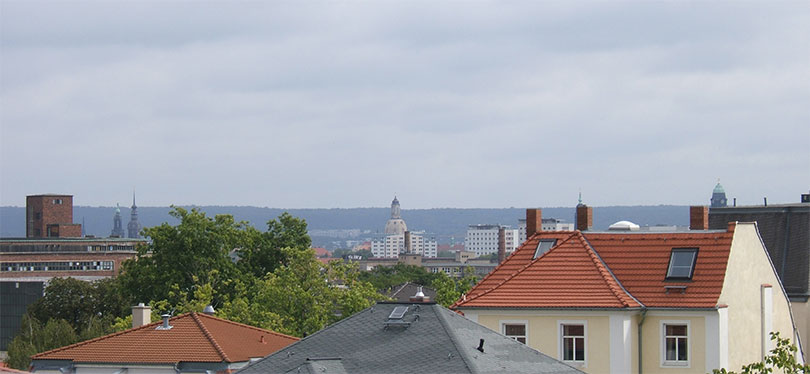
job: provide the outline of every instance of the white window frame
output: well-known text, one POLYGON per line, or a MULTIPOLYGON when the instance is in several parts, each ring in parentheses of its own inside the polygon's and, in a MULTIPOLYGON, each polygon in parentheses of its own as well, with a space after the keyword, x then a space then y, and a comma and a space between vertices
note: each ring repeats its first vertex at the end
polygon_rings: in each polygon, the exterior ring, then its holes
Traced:
POLYGON ((660 350, 660 368, 691 368, 691 362, 692 356, 691 343, 694 338, 691 333, 691 320, 661 320, 659 324, 660 340, 659 338, 660 350), (686 337, 687 361, 674 361, 666 359, 666 338, 667 340, 666 329, 667 325, 686 325, 686 337))
POLYGON ((499 321, 501 333, 509 338, 519 342, 515 337, 506 335, 506 325, 524 325, 524 337, 526 341, 524 344, 529 345, 529 333, 528 320, 501 320, 499 321))
POLYGON ((557 320, 558 359, 570 365, 583 368, 587 367, 588 357, 588 324, 586 320, 557 320), (574 360, 564 360, 563 325, 583 325, 584 351, 584 356, 582 361, 574 360))

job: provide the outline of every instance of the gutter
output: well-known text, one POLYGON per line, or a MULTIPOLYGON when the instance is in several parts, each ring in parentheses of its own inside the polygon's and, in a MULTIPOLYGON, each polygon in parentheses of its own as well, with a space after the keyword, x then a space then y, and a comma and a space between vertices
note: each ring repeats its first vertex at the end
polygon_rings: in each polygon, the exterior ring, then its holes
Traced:
POLYGON ((643 370, 642 371, 643 364, 642 366, 643 359, 642 350, 643 352, 642 335, 642 327, 645 320, 647 312, 647 308, 642 308, 640 314, 641 317, 638 323, 637 333, 638 335, 638 374, 642 374, 643 370))

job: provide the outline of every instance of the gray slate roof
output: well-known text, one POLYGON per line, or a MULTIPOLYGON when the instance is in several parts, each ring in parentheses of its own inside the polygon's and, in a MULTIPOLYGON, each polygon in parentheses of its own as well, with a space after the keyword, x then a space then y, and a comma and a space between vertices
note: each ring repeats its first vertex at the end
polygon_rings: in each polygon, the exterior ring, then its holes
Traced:
POLYGON ((349 317, 264 358, 239 371, 238 374, 271 373, 443 373, 583 373, 574 368, 467 319, 434 303, 415 304, 390 302, 378 304, 349 317), (409 307, 400 325, 385 325, 392 311, 399 306, 409 307), (480 339, 484 339, 483 352, 477 350, 480 339))
POLYGON ((810 295, 810 204, 806 203, 761 206, 746 206, 718 208, 710 208, 709 215, 709 229, 725 229, 729 222, 757 222, 757 228, 786 291, 791 299, 805 301, 810 295))
POLYGON ((420 287, 422 287, 422 290, 425 296, 431 297, 431 300, 435 300, 436 296, 436 291, 431 288, 418 285, 410 282, 407 282, 402 284, 394 286, 388 293, 387 296, 392 298, 396 301, 401 302, 409 302, 410 298, 416 294, 420 287))

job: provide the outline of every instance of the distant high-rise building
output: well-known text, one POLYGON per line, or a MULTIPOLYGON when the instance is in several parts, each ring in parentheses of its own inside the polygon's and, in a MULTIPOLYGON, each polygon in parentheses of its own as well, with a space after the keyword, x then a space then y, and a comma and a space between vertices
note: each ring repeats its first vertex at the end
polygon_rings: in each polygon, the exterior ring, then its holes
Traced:
POLYGON ((124 238, 124 231, 122 225, 120 206, 117 205, 114 216, 113 221, 113 228, 111 232, 111 237, 115 237, 124 238))
POLYGON ((727 202, 726 195, 724 189, 718 179, 718 182, 714 188, 710 202, 711 202, 711 207, 714 208, 723 207, 727 207, 727 202))
POLYGON ((128 238, 140 238, 140 234, 141 226, 138 220, 137 206, 136 205, 134 192, 133 194, 133 203, 131 209, 131 216, 130 221, 128 224, 128 238))
POLYGON ((499 237, 499 230, 504 227, 505 242, 505 246, 506 253, 511 253, 521 244, 520 241, 519 229, 513 229, 508 226, 504 226, 496 224, 477 224, 475 225, 469 225, 466 236, 464 245, 465 251, 473 252, 478 256, 498 253, 499 237))

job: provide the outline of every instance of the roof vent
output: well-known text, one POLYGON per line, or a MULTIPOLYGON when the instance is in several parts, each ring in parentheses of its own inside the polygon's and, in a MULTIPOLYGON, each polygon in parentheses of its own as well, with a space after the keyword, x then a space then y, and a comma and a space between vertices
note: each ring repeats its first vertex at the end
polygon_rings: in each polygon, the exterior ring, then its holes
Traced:
POLYGON ((212 316, 215 314, 215 311, 212 305, 209 304, 204 308, 203 313, 207 315, 212 316))
POLYGON ((417 292, 414 296, 410 297, 409 300, 410 302, 419 303, 426 302, 430 302, 430 297, 425 295, 423 291, 423 287, 419 285, 417 292))
POLYGON ((157 326, 156 330, 169 330, 173 328, 169 323, 170 314, 164 314, 160 316, 164 319, 162 325, 157 326))

